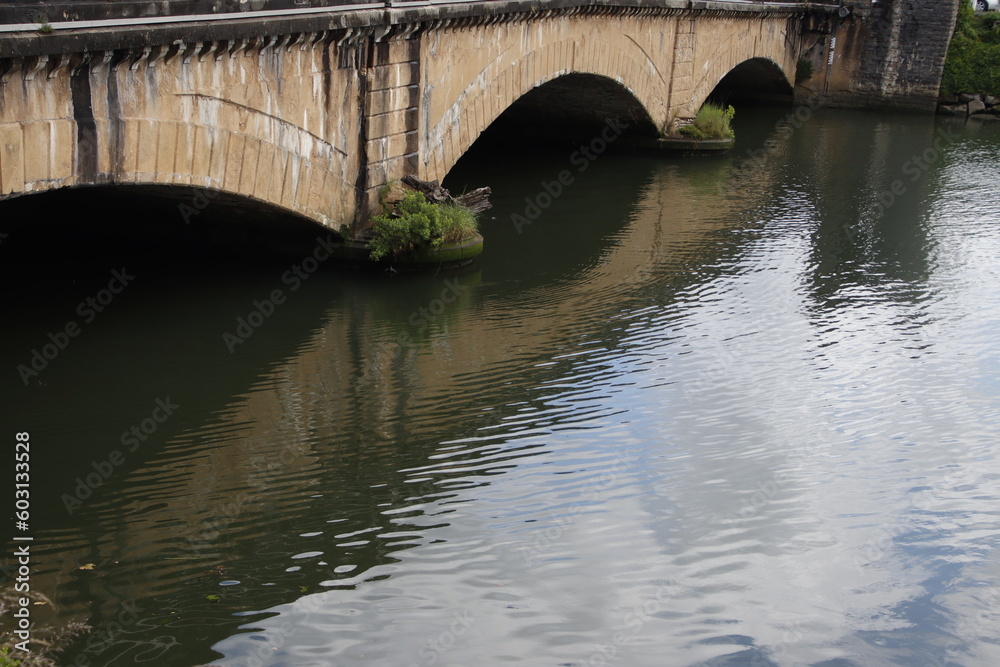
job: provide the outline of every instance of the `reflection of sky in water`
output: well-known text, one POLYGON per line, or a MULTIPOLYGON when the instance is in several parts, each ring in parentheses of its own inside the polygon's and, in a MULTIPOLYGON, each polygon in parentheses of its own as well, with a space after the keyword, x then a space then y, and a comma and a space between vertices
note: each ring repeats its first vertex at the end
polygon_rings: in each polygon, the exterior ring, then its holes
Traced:
MULTIPOLYGON (((148 275, 47 370, 38 394, 14 393, 12 411, 29 421, 60 407, 59 423, 34 429, 33 437, 73 454, 46 458, 45 483, 61 492, 87 467, 78 450, 107 456, 122 430, 148 416, 154 399, 168 396, 182 407, 70 517, 57 496, 39 498, 37 585, 54 594, 66 619, 89 620, 106 637, 123 603, 136 600, 142 613, 94 663, 178 665, 591 665, 1000 664, 998 650, 998 352, 998 132, 969 134, 880 218, 871 202, 934 137, 933 118, 820 112, 731 188, 724 184, 745 150, 702 160, 605 156, 520 235, 508 222, 532 187, 565 169, 565 156, 472 165, 469 183, 496 185, 485 256, 473 268, 446 275, 391 277, 318 272, 232 355, 219 335, 280 282, 282 267, 209 278, 148 275), (421 315, 447 288, 458 293, 432 320, 421 315)), ((739 140, 760 146, 778 116, 740 114, 739 140)), ((46 332, 13 327, 7 366, 13 368, 46 332)), ((39 302, 44 321, 65 322, 64 311, 39 302)))
MULTIPOLYGON (((867 250, 821 269, 814 255, 827 223, 805 194, 784 192, 755 234, 705 276, 668 295, 599 294, 588 303, 606 328, 582 333, 580 349, 504 369, 527 387, 525 399, 467 437, 442 444, 426 464, 405 471, 417 481, 467 474, 478 483, 444 500, 421 504, 419 547, 394 554, 399 560, 329 584, 357 586, 311 595, 274 609, 279 615, 251 625, 266 631, 232 637, 214 646, 229 657, 217 664, 240 664, 258 646, 273 664, 324 665, 332 654, 345 664, 604 664, 695 664, 732 653, 734 664, 868 664, 991 665, 1000 660, 998 540, 997 388, 994 335, 1000 299, 995 288, 1000 232, 975 220, 1000 220, 992 185, 966 163, 945 161, 914 196, 930 197, 930 209, 917 221, 925 241, 910 247, 875 238, 867 250), (910 259, 903 252, 932 252, 925 281, 910 281, 910 259), (503 472, 487 485, 474 473, 503 472), (821 283, 835 281, 844 278, 832 294, 821 283), (861 264, 865 282, 850 282, 861 264)), ((661 182, 653 178, 632 215, 633 228, 660 217, 661 182)), ((646 246, 630 245, 628 229, 618 239, 617 261, 641 268, 646 246)), ((598 264, 589 277, 614 270, 598 264)), ((450 331, 461 340, 463 322, 450 331)), ((501 381, 496 369, 485 381, 501 381)))

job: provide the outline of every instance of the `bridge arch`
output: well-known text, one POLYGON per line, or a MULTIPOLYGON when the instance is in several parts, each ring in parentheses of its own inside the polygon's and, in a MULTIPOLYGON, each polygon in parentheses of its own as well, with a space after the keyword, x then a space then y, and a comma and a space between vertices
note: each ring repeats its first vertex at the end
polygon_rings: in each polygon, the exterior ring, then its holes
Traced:
POLYGON ((0 200, 38 191, 92 185, 179 185, 210 189, 273 205, 346 233, 364 228, 381 186, 410 173, 426 180, 441 179, 497 117, 534 90, 580 92, 571 85, 585 77, 631 116, 664 131, 676 120, 693 116, 702 103, 741 62, 772 61, 788 80, 801 50, 803 19, 813 12, 789 3, 683 3, 672 0, 640 6, 573 0, 545 10, 527 2, 391 7, 381 11, 312 12, 290 20, 130 27, 122 30, 88 30, 65 22, 54 35, 39 40, 34 29, 0 39, 0 200))
POLYGON ((0 162, 0 200, 53 190, 103 186, 177 186, 234 196, 254 205, 266 205, 335 229, 342 224, 341 212, 355 206, 356 153, 347 138, 357 135, 351 119, 335 118, 331 100, 357 95, 357 82, 348 76, 324 78, 322 41, 314 50, 276 49, 260 38, 252 46, 218 43, 150 47, 137 54, 115 50, 61 58, 57 68, 46 69, 47 56, 38 60, 39 71, 0 77, 0 162), (15 77, 24 79, 24 95, 11 95, 15 77), (317 100, 314 92, 325 84, 324 96, 317 100))
POLYGON ((705 68, 706 73, 695 86, 691 98, 691 107, 695 112, 706 100, 723 98, 726 92, 731 94, 735 92, 744 99, 767 100, 767 95, 754 96, 754 86, 761 85, 773 99, 786 98, 791 100, 794 81, 794 61, 787 52, 784 63, 777 62, 774 58, 748 52, 745 58, 718 63, 706 62, 705 68))
POLYGON ((181 184, 166 184, 109 182, 104 184, 57 188, 32 192, 4 201, 0 231, 16 236, 19 250, 35 257, 34 248, 50 265, 54 256, 80 257, 79 253, 137 256, 161 255, 174 259, 196 253, 206 246, 224 255, 249 256, 262 251, 271 256, 295 252, 314 244, 317 235, 327 233, 311 218, 290 212, 273 203, 223 191, 181 184))
POLYGON ((791 102, 793 97, 793 84, 780 65, 772 59, 764 57, 755 57, 738 64, 729 71, 715 86, 706 99, 723 104, 742 101, 765 102, 791 102))
MULTIPOLYGON (((423 178, 440 180, 493 122, 518 102, 560 87, 565 91, 567 82, 587 80, 599 84, 600 92, 618 91, 618 110, 626 111, 632 119, 658 128, 667 116, 669 86, 667 77, 637 42, 612 42, 599 38, 592 39, 557 39, 537 45, 519 57, 512 58, 506 50, 481 65, 478 74, 465 83, 464 87, 443 104, 433 97, 447 95, 447 90, 438 91, 436 87, 425 88, 425 96, 430 98, 426 110, 425 144, 421 146, 423 178), (432 118, 435 107, 445 107, 437 119, 432 118)), ((433 74, 434 63, 432 59, 424 65, 433 74)))
POLYGON ((617 81, 600 75, 571 72, 559 76, 530 90, 507 107, 474 141, 470 150, 482 146, 484 150, 507 152, 512 146, 557 145, 574 145, 590 142, 603 134, 617 138, 621 135, 655 137, 658 129, 647 110, 628 88, 617 81))

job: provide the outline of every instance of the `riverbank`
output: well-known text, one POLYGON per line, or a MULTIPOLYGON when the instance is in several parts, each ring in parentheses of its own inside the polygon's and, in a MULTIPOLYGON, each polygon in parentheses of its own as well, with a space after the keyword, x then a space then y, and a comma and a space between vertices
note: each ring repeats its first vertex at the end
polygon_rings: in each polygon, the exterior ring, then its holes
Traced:
POLYGON ((1000 96, 980 93, 962 93, 955 95, 944 95, 939 100, 937 111, 938 115, 965 117, 974 116, 983 120, 1000 120, 1000 96))

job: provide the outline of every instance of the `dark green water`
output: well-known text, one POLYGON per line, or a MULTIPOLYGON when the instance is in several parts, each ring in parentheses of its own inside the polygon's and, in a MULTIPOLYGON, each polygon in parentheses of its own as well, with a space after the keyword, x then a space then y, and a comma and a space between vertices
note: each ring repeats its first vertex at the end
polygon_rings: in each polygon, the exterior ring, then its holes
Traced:
MULTIPOLYGON (((785 111, 747 111, 738 118, 739 144, 730 155, 700 159, 604 154, 581 173, 567 151, 481 155, 458 166, 452 189, 492 185, 495 205, 485 219, 486 253, 469 269, 436 275, 358 275, 321 268, 295 283, 291 260, 234 263, 184 257, 155 261, 85 245, 72 266, 49 257, 46 243, 22 246, 15 230, 0 241, 4 273, 2 388, 4 438, 29 431, 32 445, 32 585, 57 603, 32 609, 40 625, 84 621, 94 629, 64 656, 64 664, 188 666, 465 665, 1000 665, 1000 348, 1000 126, 947 125, 930 117, 826 111, 810 114, 790 132, 774 132, 785 111), (81 329, 25 386, 18 368, 71 321, 81 329), (511 223, 559 174, 568 168, 574 180, 529 226, 511 223), (242 343, 224 337, 277 289, 283 298, 242 343), (124 267, 134 278, 97 313, 85 306, 124 267), (10 265, 29 251, 39 265, 10 265)), ((143 216, 109 203, 106 218, 137 228, 143 216)), ((65 215, 38 199, 37 222, 65 215)))

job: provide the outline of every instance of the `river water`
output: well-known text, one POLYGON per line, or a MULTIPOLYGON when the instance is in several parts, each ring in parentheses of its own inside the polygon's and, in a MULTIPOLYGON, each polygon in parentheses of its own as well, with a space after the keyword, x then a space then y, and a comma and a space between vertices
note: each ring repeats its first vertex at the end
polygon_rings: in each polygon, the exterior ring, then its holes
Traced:
MULTIPOLYGON (((31 266, 5 274, 4 433, 30 432, 32 447, 32 584, 56 604, 32 607, 39 626, 79 621, 93 629, 59 664, 184 666, 469 665, 1000 665, 1000 357, 996 331, 1000 328, 1000 125, 946 123, 933 117, 800 109, 793 125, 774 130, 789 109, 744 110, 737 118, 738 146, 724 157, 671 157, 606 153, 582 164, 567 150, 472 155, 452 176, 453 189, 491 184, 494 204, 483 223, 486 252, 471 268, 433 275, 355 274, 289 263, 150 262, 86 249, 58 280, 31 266), (21 366, 71 321, 80 329, 41 371, 22 380, 21 366), (548 195, 562 170, 572 177, 558 197, 548 195)), ((21 252, 11 232, 0 251, 21 252)))

